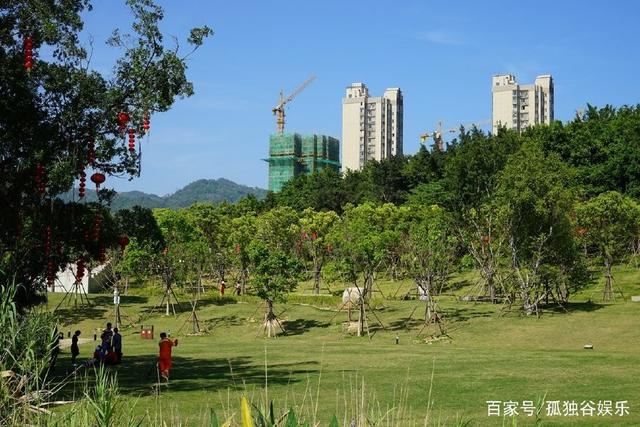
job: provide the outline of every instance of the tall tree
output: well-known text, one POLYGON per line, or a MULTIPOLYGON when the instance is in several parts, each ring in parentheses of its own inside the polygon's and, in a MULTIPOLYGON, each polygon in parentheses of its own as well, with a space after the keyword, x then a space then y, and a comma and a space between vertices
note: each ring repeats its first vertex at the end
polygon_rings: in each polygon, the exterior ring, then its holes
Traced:
MULTIPOLYGON (((91 10, 90 0, 11 0, 0 5, 0 174, 3 178, 0 194, 0 282, 15 280, 21 284, 23 303, 33 301, 51 262, 56 269, 68 261, 92 255, 75 236, 83 231, 77 227, 65 228, 59 219, 73 218, 73 224, 92 214, 72 203, 53 202, 54 198, 72 188, 74 180, 82 175, 87 167, 98 174, 135 176, 139 171, 139 159, 134 140, 144 134, 147 118, 155 112, 168 111, 176 97, 192 95, 193 87, 186 77, 186 53, 182 53, 174 46, 166 47, 159 26, 164 11, 151 0, 128 0, 133 19, 131 35, 115 31, 107 43, 122 52, 109 77, 97 72, 91 61, 92 56, 79 40, 83 25, 82 14, 91 10), (45 229, 51 229, 51 236, 62 249, 44 263, 35 247, 38 241, 42 242, 45 229), (126 142, 125 133, 132 139, 131 150, 126 142)), ((207 27, 192 29, 188 41, 195 50, 212 31, 207 27)), ((102 199, 108 198, 109 192, 104 190, 99 193, 102 199)))
MULTIPOLYGON (((510 251, 511 265, 514 291, 520 297, 525 313, 539 315, 539 306, 542 301, 550 296, 551 286, 562 286, 562 276, 559 271, 555 274, 551 274, 551 266, 562 266, 561 271, 570 274, 577 272, 576 266, 579 262, 570 218, 575 198, 575 192, 572 185, 572 171, 554 154, 546 155, 538 143, 526 140, 520 150, 510 157, 499 178, 496 200, 500 209, 501 222, 510 251)), ((579 279, 576 275, 572 279, 579 279)))

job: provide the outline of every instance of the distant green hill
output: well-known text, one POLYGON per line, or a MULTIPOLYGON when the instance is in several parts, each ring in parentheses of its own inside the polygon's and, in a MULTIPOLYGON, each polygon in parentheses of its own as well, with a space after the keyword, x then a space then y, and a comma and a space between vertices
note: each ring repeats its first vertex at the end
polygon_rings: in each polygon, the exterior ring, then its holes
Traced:
MULTIPOLYGON (((263 189, 241 185, 227 179, 221 178, 216 180, 210 179, 202 179, 191 183, 172 194, 165 196, 160 196, 137 191, 120 192, 114 197, 111 207, 112 211, 130 208, 137 205, 148 208, 157 208, 161 207, 172 208, 188 207, 197 202, 204 202, 219 203, 225 201, 233 203, 249 194, 255 195, 259 199, 266 197, 267 191, 263 189)), ((88 188, 85 198, 89 202, 96 201, 96 193, 88 188)), ((61 199, 68 200, 72 198, 70 192, 63 195, 61 199)), ((77 188, 74 193, 77 194, 77 188)))

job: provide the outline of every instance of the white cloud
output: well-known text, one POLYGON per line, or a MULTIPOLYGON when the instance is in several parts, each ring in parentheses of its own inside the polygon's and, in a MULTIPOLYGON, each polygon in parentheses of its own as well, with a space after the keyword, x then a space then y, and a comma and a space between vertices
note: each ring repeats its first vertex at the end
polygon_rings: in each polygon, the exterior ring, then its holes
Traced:
POLYGON ((424 31, 417 34, 416 37, 420 40, 435 44, 448 45, 463 45, 464 43, 460 38, 453 34, 449 32, 441 31, 424 31))

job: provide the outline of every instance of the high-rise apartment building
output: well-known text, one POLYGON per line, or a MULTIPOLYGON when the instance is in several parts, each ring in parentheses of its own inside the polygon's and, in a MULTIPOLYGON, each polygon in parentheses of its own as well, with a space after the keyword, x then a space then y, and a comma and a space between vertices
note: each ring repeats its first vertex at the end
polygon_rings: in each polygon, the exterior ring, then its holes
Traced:
POLYGON ((554 88, 552 75, 541 75, 536 78, 534 84, 521 85, 516 82, 515 76, 508 74, 492 76, 492 110, 493 134, 497 134, 498 127, 503 126, 509 129, 514 129, 519 132, 530 126, 538 124, 550 124, 554 119, 554 88))
POLYGON ((345 170, 360 170, 366 162, 373 159, 380 160, 396 155, 403 155, 403 98, 400 88, 387 88, 382 97, 370 97, 366 85, 362 83, 354 83, 346 89, 346 94, 342 102, 342 165, 345 170))

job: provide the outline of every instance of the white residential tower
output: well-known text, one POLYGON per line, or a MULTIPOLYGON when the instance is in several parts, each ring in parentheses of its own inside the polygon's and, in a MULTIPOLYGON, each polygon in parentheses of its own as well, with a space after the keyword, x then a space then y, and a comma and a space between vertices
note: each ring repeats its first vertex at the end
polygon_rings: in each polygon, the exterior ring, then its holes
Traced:
POLYGON ((391 156, 403 154, 403 98, 400 88, 387 88, 382 97, 370 97, 366 85, 362 83, 354 83, 346 89, 346 95, 343 99, 342 106, 342 164, 343 170, 360 170, 368 160, 381 160, 391 156))
POLYGON ((498 127, 503 126, 509 129, 514 129, 519 132, 530 126, 538 124, 550 124, 554 119, 554 87, 552 75, 541 75, 536 78, 534 84, 522 85, 517 83, 515 76, 508 74, 492 76, 492 110, 493 134, 497 133, 498 127))

